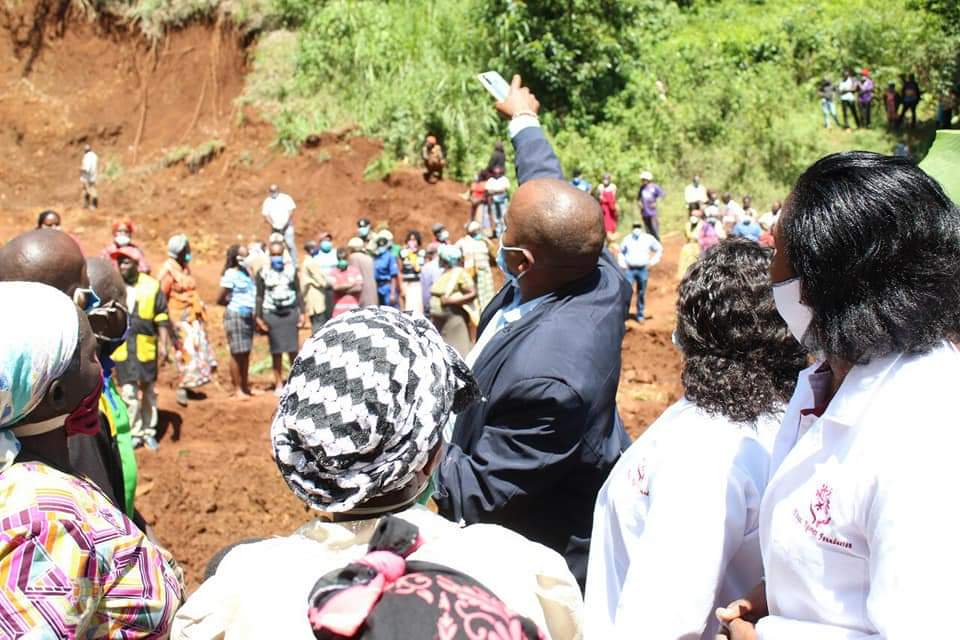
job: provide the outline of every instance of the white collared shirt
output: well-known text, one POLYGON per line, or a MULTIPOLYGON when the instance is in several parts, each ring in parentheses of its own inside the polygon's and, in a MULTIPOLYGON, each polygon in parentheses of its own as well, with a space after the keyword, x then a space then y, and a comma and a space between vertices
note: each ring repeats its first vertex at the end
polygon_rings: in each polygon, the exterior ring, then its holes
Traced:
POLYGON ((778 415, 758 419, 757 429, 706 412, 684 398, 669 408, 620 458, 597 497, 586 586, 585 639, 644 638, 667 640, 701 638, 713 640, 719 628, 713 611, 748 592, 762 577, 758 535, 759 506, 769 473, 770 448, 780 422, 778 415))
POLYGON ((81 169, 85 178, 91 183, 96 182, 98 171, 98 157, 96 153, 91 150, 84 153, 82 158, 81 169))
POLYGON ((284 193, 279 193, 275 196, 268 196, 264 201, 262 207, 262 214, 269 222, 274 230, 283 231, 290 222, 294 211, 296 207, 294 200, 288 195, 284 193))
POLYGON ((511 304, 498 310, 490 320, 474 346, 468 354, 465 362, 472 369, 486 345, 490 342, 497 333, 506 326, 519 320, 532 311, 542 302, 545 296, 538 297, 521 304, 519 295, 515 295, 514 300, 511 304))
POLYGON ((955 397, 960 371, 960 354, 947 342, 924 355, 893 354, 852 368, 820 417, 806 411, 818 403, 811 385, 819 364, 802 372, 773 449, 773 473, 761 506, 760 531, 770 615, 757 624, 758 637, 768 640, 956 637, 960 632, 956 616, 960 554, 960 511, 956 505, 956 489, 960 484, 960 436, 955 397))
POLYGON ((692 183, 685 187, 684 194, 684 199, 687 204, 706 202, 707 198, 706 190, 704 184, 696 185, 692 183))

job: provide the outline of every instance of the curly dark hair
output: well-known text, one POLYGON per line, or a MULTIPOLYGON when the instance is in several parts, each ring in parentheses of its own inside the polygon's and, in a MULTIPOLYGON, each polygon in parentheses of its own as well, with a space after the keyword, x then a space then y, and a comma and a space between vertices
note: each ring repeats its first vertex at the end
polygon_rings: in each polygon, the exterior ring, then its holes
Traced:
POLYGON ((227 248, 225 262, 222 273, 224 274, 231 268, 237 267, 237 259, 240 249, 240 244, 232 244, 227 248))
POLYGON ((960 335, 960 211, 944 193, 939 184, 908 159, 863 152, 848 152, 825 156, 801 174, 783 212, 777 241, 801 283, 802 301, 812 309, 813 319, 805 339, 809 347, 822 355, 858 365, 894 352, 925 353, 944 339, 960 335))
POLYGON ((807 365, 806 352, 790 333, 775 307, 768 270, 774 252, 749 240, 731 239, 717 245, 690 267, 679 287, 675 338, 684 357, 681 379, 686 397, 707 412, 721 415, 735 422, 753 423, 759 416, 775 413, 792 395, 799 371, 807 365))

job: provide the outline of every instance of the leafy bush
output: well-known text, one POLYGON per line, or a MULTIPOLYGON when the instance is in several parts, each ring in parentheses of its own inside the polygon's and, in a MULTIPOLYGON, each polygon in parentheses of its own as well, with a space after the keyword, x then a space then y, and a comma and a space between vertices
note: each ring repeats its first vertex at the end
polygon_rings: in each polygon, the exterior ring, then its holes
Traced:
MULTIPOLYGON (((447 151, 450 175, 463 179, 485 164, 492 141, 505 132, 475 74, 488 69, 522 74, 544 104, 543 120, 568 171, 579 165, 594 182, 606 170, 614 175, 628 211, 642 169, 652 170, 669 194, 664 211, 681 220, 681 188, 695 171, 710 185, 737 194, 751 193, 758 207, 781 198, 802 169, 824 153, 855 147, 890 152, 900 137, 875 129, 855 132, 824 131, 814 89, 823 75, 836 79, 842 67, 870 67, 878 87, 913 71, 932 97, 955 78, 960 31, 950 20, 954 4, 940 0, 682 0, 541 0, 533 3, 516 0, 327 0, 271 0, 287 25, 299 25, 299 31, 271 33, 261 41, 245 98, 264 109, 276 125, 279 144, 293 153, 309 134, 356 122, 364 133, 384 140, 386 154, 371 165, 369 175, 379 175, 399 159, 416 164, 424 135, 436 134, 447 151)), ((924 100, 920 113, 931 117, 935 100, 924 100)))

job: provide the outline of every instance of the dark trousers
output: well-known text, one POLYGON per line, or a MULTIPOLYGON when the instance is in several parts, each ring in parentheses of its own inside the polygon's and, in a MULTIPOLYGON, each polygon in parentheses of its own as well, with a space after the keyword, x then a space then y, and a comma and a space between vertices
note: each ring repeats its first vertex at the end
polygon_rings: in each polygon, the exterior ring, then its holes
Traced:
POLYGON ((916 127, 916 111, 918 102, 914 102, 909 104, 905 101, 902 105, 900 115, 897 124, 898 129, 903 125, 907 111, 910 110, 911 114, 911 127, 916 127))
POLYGON ((660 241, 658 216, 655 214, 651 216, 642 216, 645 228, 648 233, 653 236, 659 241, 660 241))
POLYGON ((871 126, 872 107, 872 102, 868 102, 864 103, 862 102, 859 104, 860 108, 860 122, 863 127, 868 128, 871 126))
POLYGON ((635 285, 637 297, 636 306, 636 319, 642 321, 644 317, 645 299, 645 293, 648 281, 648 267, 629 267, 626 272, 627 279, 631 286, 635 285))
POLYGON ((843 125, 845 128, 849 128, 848 119, 848 112, 852 114, 854 122, 859 129, 860 125, 860 121, 857 108, 857 103, 854 101, 841 100, 843 120, 843 125))

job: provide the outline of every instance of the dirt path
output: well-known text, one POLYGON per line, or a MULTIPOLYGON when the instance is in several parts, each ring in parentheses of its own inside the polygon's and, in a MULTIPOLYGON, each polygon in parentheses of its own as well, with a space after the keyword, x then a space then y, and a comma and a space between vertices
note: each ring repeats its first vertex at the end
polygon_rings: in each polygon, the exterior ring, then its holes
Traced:
MULTIPOLYGON (((428 187, 415 169, 400 169, 383 181, 364 181, 363 170, 381 151, 380 143, 361 137, 322 135, 318 146, 289 157, 272 146, 272 129, 252 112, 239 110, 234 101, 242 89, 246 53, 231 33, 217 35, 210 26, 194 26, 170 36, 153 50, 123 34, 102 32, 88 24, 71 23, 62 38, 48 38, 25 79, 9 38, 0 29, 0 119, 6 126, 0 128, 0 241, 33 227, 39 210, 49 207, 62 212, 65 230, 75 236, 88 254, 96 254, 110 239, 109 223, 124 215, 137 223, 135 238, 156 266, 162 260, 167 237, 181 231, 192 236, 195 269, 205 300, 213 301, 227 244, 263 237, 266 229, 257 211, 269 183, 278 182, 296 198, 299 241, 324 229, 344 244, 359 216, 389 223, 395 233, 417 228, 426 233, 434 222, 444 222, 457 235, 468 214, 464 185, 448 182, 428 187), (79 209, 78 169, 83 142, 93 143, 101 158, 101 208, 95 212, 79 209), (223 141, 226 149, 193 174, 180 164, 163 167, 163 159, 179 146, 194 148, 212 139, 223 141)), ((160 537, 184 566, 192 589, 199 583, 207 559, 225 544, 245 538, 287 533, 312 517, 286 487, 271 458, 268 433, 276 402, 270 393, 241 402, 229 396, 226 372, 227 353, 219 308, 212 307, 210 336, 224 367, 202 398, 183 410, 174 403, 171 370, 162 371, 160 384, 161 430, 159 451, 137 451, 140 473, 137 504, 160 537)), ((652 318, 643 324, 631 323, 624 344, 624 361, 619 403, 630 432, 636 436, 679 394, 679 357, 671 342, 679 238, 668 238, 664 263, 652 270, 647 306, 652 318)), ((267 372, 253 376, 260 389, 270 385, 267 372)), ((261 362, 266 350, 260 339, 252 361, 261 362)))

